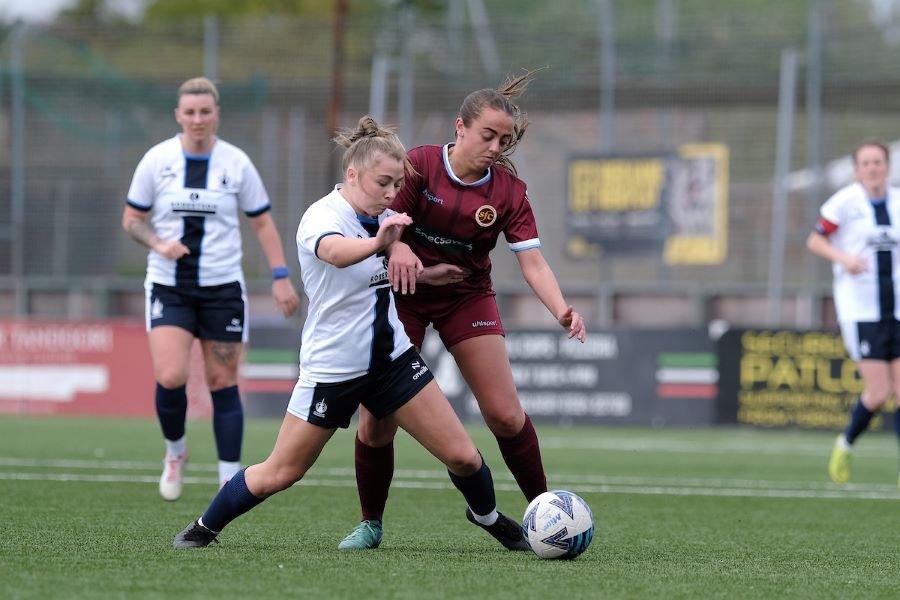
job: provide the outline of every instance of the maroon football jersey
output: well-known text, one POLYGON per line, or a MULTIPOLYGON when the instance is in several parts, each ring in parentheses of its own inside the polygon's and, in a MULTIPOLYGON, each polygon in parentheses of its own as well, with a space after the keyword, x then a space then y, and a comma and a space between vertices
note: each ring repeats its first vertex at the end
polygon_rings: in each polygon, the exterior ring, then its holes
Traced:
POLYGON ((472 270, 472 275, 463 282, 450 287, 456 292, 490 289, 491 253, 502 231, 513 252, 540 246, 536 223, 527 196, 525 183, 501 166, 493 166, 479 182, 464 184, 453 174, 447 159, 447 146, 425 145, 409 150, 408 155, 417 175, 407 177, 391 208, 398 212, 406 212, 414 223, 405 229, 402 241, 408 244, 426 267, 441 263, 454 264, 472 270))

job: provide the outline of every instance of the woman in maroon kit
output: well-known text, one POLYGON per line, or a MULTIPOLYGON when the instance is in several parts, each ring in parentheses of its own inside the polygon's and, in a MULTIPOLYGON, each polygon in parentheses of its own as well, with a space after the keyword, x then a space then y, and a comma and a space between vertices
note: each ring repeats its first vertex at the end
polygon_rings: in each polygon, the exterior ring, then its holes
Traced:
MULTIPOLYGON (((486 423, 495 436, 504 459, 528 502, 548 489, 536 432, 518 397, 505 344, 504 333, 490 277, 491 263, 489 256, 501 233, 517 258, 525 280, 571 338, 584 342, 586 331, 582 316, 566 303, 555 276, 540 251, 540 240, 524 182, 519 179, 508 156, 524 134, 528 121, 512 100, 522 93, 533 76, 531 72, 509 80, 499 89, 481 89, 466 96, 455 122, 455 144, 418 146, 407 153, 416 174, 408 175, 391 209, 408 214, 414 221, 391 251, 390 266, 398 313, 412 342, 421 349, 427 325, 432 324, 454 359, 478 403, 486 423), (425 268, 417 280, 404 275, 425 268)), ((344 549, 378 548, 382 537, 382 518, 393 473, 393 440, 398 425, 390 418, 378 420, 361 408, 355 448, 356 473, 363 521, 338 545, 344 549)))

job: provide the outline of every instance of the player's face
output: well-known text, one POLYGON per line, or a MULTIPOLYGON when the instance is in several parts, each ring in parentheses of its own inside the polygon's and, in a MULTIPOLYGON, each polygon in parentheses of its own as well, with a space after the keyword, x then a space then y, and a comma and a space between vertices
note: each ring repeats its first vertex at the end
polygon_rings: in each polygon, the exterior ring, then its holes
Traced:
POLYGON ((889 165, 886 157, 882 149, 876 146, 862 146, 857 153, 854 169, 856 178, 870 193, 874 191, 880 195, 884 192, 889 171, 889 165))
POLYGON ((380 215, 391 205, 402 185, 404 177, 404 163, 392 157, 379 153, 375 161, 369 166, 359 172, 351 166, 348 170, 346 179, 349 195, 348 199, 354 207, 358 213, 373 217, 380 215))
POLYGON ((504 111, 492 108, 484 108, 478 117, 472 121, 467 128, 460 117, 456 120, 456 145, 454 149, 454 153, 461 153, 465 161, 477 169, 483 170, 491 166, 500 156, 512 141, 514 123, 513 118, 504 111))
POLYGON ((211 94, 183 94, 179 99, 178 105, 175 110, 175 117, 188 141, 195 145, 204 145, 212 139, 218 127, 219 119, 219 108, 211 94))

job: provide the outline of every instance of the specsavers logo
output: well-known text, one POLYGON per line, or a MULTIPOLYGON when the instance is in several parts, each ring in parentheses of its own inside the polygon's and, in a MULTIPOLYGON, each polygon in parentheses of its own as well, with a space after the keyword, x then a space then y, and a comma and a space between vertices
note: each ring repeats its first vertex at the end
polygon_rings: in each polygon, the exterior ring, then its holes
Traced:
POLYGON ((417 237, 434 246, 439 246, 442 250, 450 252, 458 252, 462 250, 471 252, 474 249, 472 243, 445 237, 432 233, 414 225, 414 233, 417 237))

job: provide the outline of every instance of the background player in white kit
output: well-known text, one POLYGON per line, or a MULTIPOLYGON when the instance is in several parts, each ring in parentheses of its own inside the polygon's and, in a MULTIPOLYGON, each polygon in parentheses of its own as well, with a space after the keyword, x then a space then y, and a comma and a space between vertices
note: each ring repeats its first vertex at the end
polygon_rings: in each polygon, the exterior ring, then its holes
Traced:
POLYGON ((379 127, 373 119, 364 116, 354 131, 339 135, 335 140, 347 149, 343 158, 344 183, 309 207, 299 223, 297 244, 305 293, 309 296, 308 316, 303 328, 299 376, 273 449, 267 460, 238 472, 217 494, 203 515, 178 534, 172 544, 177 548, 207 547, 228 523, 278 491, 286 489, 304 476, 338 427, 346 428, 361 403, 377 418, 391 417, 425 448, 447 466, 452 481, 467 500, 467 516, 510 549, 528 549, 519 524, 497 511, 491 472, 399 322, 388 276, 385 249, 399 238, 405 226, 413 222, 407 215, 386 211, 402 185, 408 164, 405 149, 396 134, 379 127))
POLYGON ((257 171, 244 151, 216 137, 219 121, 219 94, 214 84, 206 78, 193 78, 180 85, 174 116, 183 132, 151 148, 136 167, 123 216, 122 227, 136 240, 150 249, 146 280, 146 319, 156 386, 156 408, 167 450, 158 490, 165 500, 176 500, 182 492, 182 468, 187 457, 185 429, 190 352, 194 337, 201 341, 207 384, 211 392, 214 430, 219 460, 219 483, 224 483, 238 471, 243 433, 243 411, 237 384, 243 345, 248 339, 247 306, 241 262, 242 258, 239 210, 248 216, 273 273, 272 295, 280 312, 290 317, 300 304, 288 277, 281 240, 269 211, 270 202, 257 171))
MULTIPOLYGON (((866 141, 852 152, 856 182, 836 192, 821 208, 821 216, 807 241, 808 249, 833 263, 835 305, 843 339, 849 356, 855 361, 864 384, 864 391, 852 411, 847 427, 835 442, 828 468, 831 479, 836 483, 848 483, 850 476, 850 450, 857 437, 866 430, 874 414, 879 411, 891 395, 900 398, 900 254, 897 249, 900 238, 900 189, 887 186, 889 170, 889 150, 882 142, 866 141)), ((900 438, 900 414, 891 419, 900 438)))

